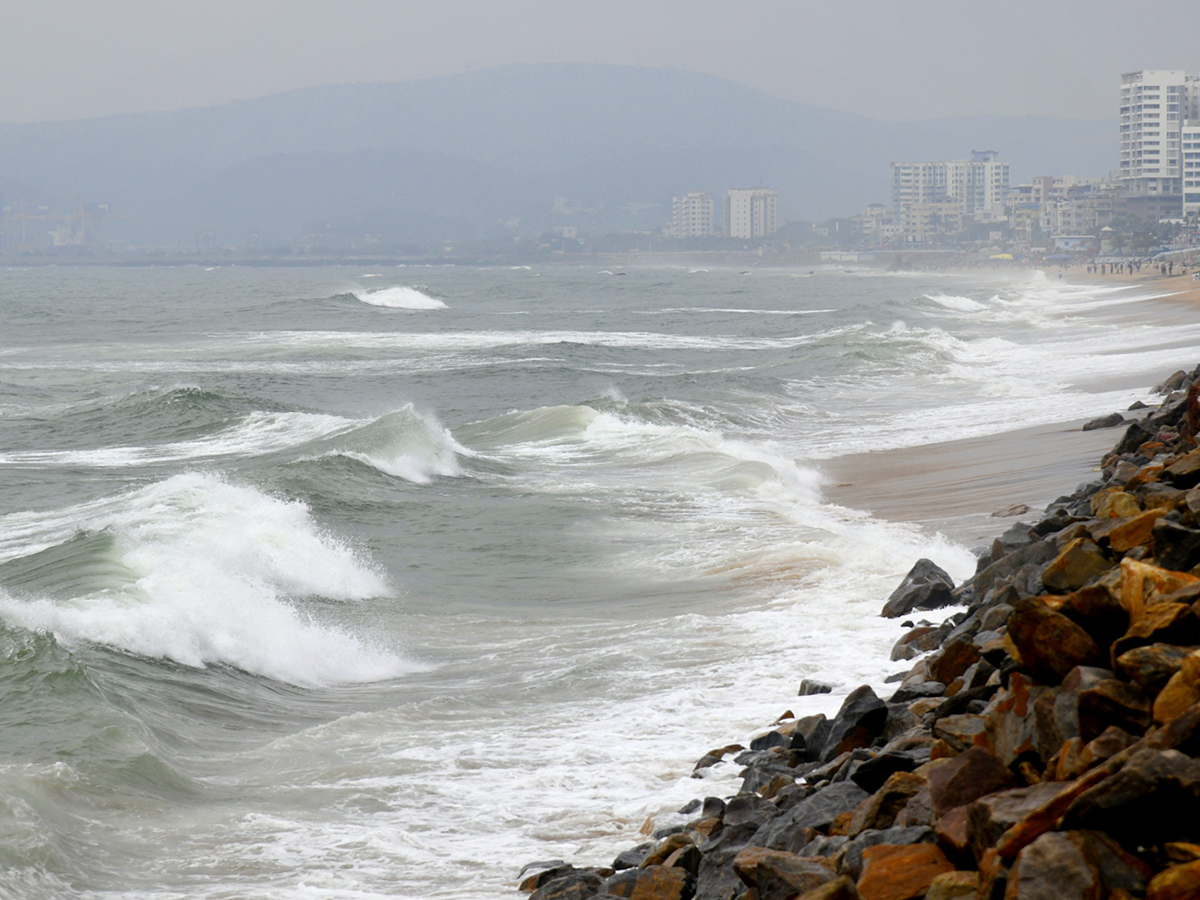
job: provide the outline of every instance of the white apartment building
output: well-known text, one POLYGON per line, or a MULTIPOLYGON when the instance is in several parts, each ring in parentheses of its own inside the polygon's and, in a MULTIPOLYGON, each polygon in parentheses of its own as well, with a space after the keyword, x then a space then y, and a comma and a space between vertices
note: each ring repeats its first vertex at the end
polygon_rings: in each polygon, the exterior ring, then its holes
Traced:
POLYGON ((961 216, 968 216, 979 222, 1003 222, 1009 183, 1009 163, 998 161, 996 151, 973 151, 971 159, 934 162, 891 163, 891 174, 893 211, 899 217, 907 204, 958 202, 961 216))
POLYGON ((765 237, 778 231, 778 192, 767 188, 748 188, 744 189, 730 189, 727 193, 724 204, 725 234, 730 237, 742 239, 752 239, 765 237))
POLYGON ((1147 218, 1160 218, 1179 214, 1182 200, 1182 127, 1185 121, 1200 119, 1200 76, 1188 75, 1183 70, 1143 70, 1122 75, 1120 90, 1120 156, 1119 173, 1130 211, 1147 218))
POLYGON ((1191 121, 1184 124, 1181 130, 1182 190, 1183 194, 1182 211, 1185 216, 1193 216, 1200 215, 1200 115, 1191 121))
POLYGON ((673 197, 673 214, 670 235, 679 238, 689 238, 710 236, 714 234, 714 203, 712 195, 701 191, 689 191, 683 197, 673 197))

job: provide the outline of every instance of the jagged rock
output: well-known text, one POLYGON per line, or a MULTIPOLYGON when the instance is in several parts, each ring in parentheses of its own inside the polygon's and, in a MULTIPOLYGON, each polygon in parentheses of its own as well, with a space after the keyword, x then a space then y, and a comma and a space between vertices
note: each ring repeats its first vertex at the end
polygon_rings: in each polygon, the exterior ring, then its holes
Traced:
POLYGON ((717 836, 698 846, 703 856, 695 881, 695 900, 727 900, 739 889, 740 882, 732 868, 732 861, 740 851, 749 845, 757 830, 751 822, 723 829, 717 836))
POLYGON ((1007 830, 1053 799, 1063 786, 1051 781, 1025 787, 996 792, 983 796, 971 803, 967 810, 968 822, 967 827, 968 841, 976 859, 981 859, 985 851, 994 847, 996 843, 1007 830))
POLYGON ((1162 643, 1154 643, 1127 651, 1115 660, 1116 668, 1128 678, 1149 691, 1156 692, 1162 689, 1170 678, 1181 668, 1184 657, 1194 648, 1162 643))
POLYGON ((1098 492, 1091 497, 1089 506, 1095 518, 1104 519, 1125 518, 1138 515, 1142 511, 1135 496, 1118 488, 1109 488, 1098 492))
POLYGON ((927 681, 919 684, 899 688, 889 699, 889 704, 910 703, 915 700, 927 697, 939 697, 945 694, 946 684, 939 681, 927 681))
POLYGON ((1088 431, 1119 426, 1125 422, 1124 417, 1119 413, 1111 413, 1111 414, 1093 419, 1089 421, 1082 426, 1082 431, 1088 431))
POLYGON ((1014 774, 990 753, 978 747, 972 747, 929 772, 928 781, 933 812, 941 817, 954 808, 965 806, 983 795, 1018 786, 1014 774))
POLYGON ((1043 834, 1054 829, 1061 817, 1075 800, 1084 793, 1109 776, 1108 770, 1098 769, 1065 783, 1057 783, 1057 791, 1046 790, 1046 796, 1038 798, 1039 802, 1028 807, 1022 816, 1008 827, 995 842, 995 850, 1002 859, 1012 859, 1023 849, 1043 834))
POLYGON ((723 817, 725 825, 730 826, 750 822, 760 825, 774 817, 777 811, 773 803, 755 794, 738 794, 729 800, 726 806, 723 817))
POLYGON ((577 873, 590 870, 577 869, 561 860, 551 860, 527 864, 521 871, 520 876, 521 880, 519 890, 526 892, 532 892, 553 880, 577 873), (531 874, 525 875, 533 870, 531 874))
POLYGON ((1151 699, 1140 687, 1114 679, 1106 679, 1078 694, 1078 711, 1079 735, 1086 744, 1096 738, 1108 727, 1113 724, 1128 732, 1142 734, 1151 723, 1151 699))
POLYGON ((971 583, 977 595, 984 598, 992 588, 997 586, 1006 578, 1028 564, 1041 565, 1050 561, 1057 555, 1057 549, 1051 541, 1036 541, 992 563, 976 574, 971 583))
POLYGON ((947 685, 960 676, 972 665, 980 659, 979 649, 967 638, 958 638, 949 642, 936 657, 929 661, 930 676, 933 680, 947 685))
POLYGON ((1130 623, 1129 614, 1106 584, 1094 584, 1064 595, 1049 595, 1042 598, 1047 608, 1066 616, 1085 630, 1102 647, 1109 645, 1126 631, 1130 623))
POLYGON ((764 824, 753 837, 753 844, 774 849, 790 849, 788 843, 793 834, 804 828, 827 830, 839 816, 852 811, 869 795, 851 781, 845 781, 832 784, 802 801, 786 813, 764 824))
POLYGON ((986 733, 986 719, 980 714, 955 714, 938 718, 931 727, 934 736, 944 741, 956 751, 964 751, 973 746, 976 740, 986 733))
POLYGON ((866 848, 863 853, 863 873, 857 885, 861 900, 910 900, 924 896, 936 876, 955 870, 953 866, 935 844, 919 844, 914 845, 880 845, 866 848))
POLYGON ((839 871, 857 880, 861 876, 863 864, 862 854, 869 847, 881 845, 909 845, 936 842, 936 836, 934 830, 928 827, 893 827, 888 829, 866 831, 854 837, 845 843, 841 851, 839 871))
POLYGON ((759 900, 790 900, 795 896, 822 886, 834 880, 835 873, 819 862, 790 853, 758 847, 749 847, 739 852, 733 861, 733 870, 747 887, 755 889, 759 900))
POLYGON ((1180 865, 1172 866, 1154 876, 1146 889, 1146 900, 1200 900, 1200 860, 1180 865))
POLYGON ((1162 474, 1163 479, 1180 488, 1193 488, 1200 482, 1200 448, 1190 452, 1166 467, 1162 474))
POLYGON ((691 876, 684 869, 661 866, 653 866, 645 868, 625 870, 614 875, 604 881, 601 887, 601 894, 606 897, 626 898, 626 900, 688 900, 692 895, 691 876))
POLYGON ((1155 698, 1153 706, 1153 721, 1163 724, 1175 718, 1200 701, 1200 686, 1182 669, 1173 675, 1155 698))
POLYGON ((594 872, 585 870, 577 870, 549 880, 533 891, 530 900, 587 900, 597 895, 600 891, 605 879, 594 872))
POLYGON ((952 578, 942 569, 930 560, 922 558, 913 567, 889 597, 881 613, 884 617, 893 618, 906 615, 915 608, 930 609, 950 605, 954 602, 951 593, 954 586, 952 578))
POLYGON ((888 778, 885 784, 856 808, 846 833, 851 839, 867 830, 882 830, 892 827, 897 815, 914 795, 926 785, 926 778, 907 772, 897 772, 888 778))
POLYGON ((1133 754, 1119 771, 1082 794, 1064 814, 1061 827, 1065 829, 1094 829, 1108 832, 1125 846, 1146 846, 1171 840, 1195 841, 1200 838, 1200 763, 1175 750, 1144 749, 1133 754))
POLYGON ((844 835, 824 835, 818 834, 797 853, 807 858, 818 858, 833 859, 850 840, 844 835))
POLYGON ((684 847, 694 845, 694 841, 688 834, 681 832, 667 837, 654 847, 650 851, 639 864, 639 868, 662 865, 664 861, 676 851, 684 847))
POLYGON ((1188 604, 1165 602, 1146 607, 1141 616, 1135 620, 1124 636, 1112 643, 1111 652, 1113 659, 1118 658, 1134 648, 1154 643, 1166 643, 1180 645, 1188 645, 1200 642, 1200 620, 1188 604))
POLYGON ((840 876, 827 884, 798 896, 793 900, 860 900, 854 882, 845 876, 840 876))
POLYGON ((692 878, 691 884, 693 884, 703 858, 702 854, 694 844, 688 844, 673 851, 664 861, 662 865, 667 868, 679 868, 688 873, 692 878))
POLYGON ((654 847, 653 843, 647 842, 621 852, 614 860, 611 867, 617 871, 638 867, 654 847))
POLYGON ((979 879, 978 873, 970 871, 966 872, 956 871, 944 873, 934 878, 925 896, 925 900, 966 900, 977 896, 978 883, 979 879))
POLYGON ((1176 571, 1188 571, 1200 563, 1200 530, 1186 526, 1168 517, 1159 518, 1154 524, 1152 531, 1154 542, 1154 557, 1158 565, 1166 569, 1176 571))
POLYGON ((1079 665, 1099 664, 1107 661, 1102 651, 1088 632, 1061 613, 1054 612, 1038 598, 1026 598, 1017 602, 1009 619, 1007 637, 1017 649, 1021 666, 1039 680, 1047 684, 1058 684, 1069 671, 1079 665))
POLYGON ((1099 835, 1077 832, 1047 832, 1020 852, 1009 876, 1006 897, 1015 900, 1105 900, 1114 890, 1141 893, 1145 888, 1147 871, 1144 865, 1099 835))
POLYGON ((831 693, 833 689, 832 685, 828 683, 811 679, 803 679, 800 685, 798 696, 804 696, 831 693))
POLYGON ((1137 738, 1133 735, 1114 725, 1107 728, 1098 736, 1083 747, 1080 752, 1079 757, 1080 764, 1085 771, 1101 762, 1105 761, 1137 743, 1137 738))
POLYGON ((1049 562, 1041 574, 1042 583, 1048 591, 1064 593, 1079 589, 1095 578, 1112 568, 1113 564, 1093 541, 1082 538, 1078 538, 1066 546, 1059 555, 1049 562))
POLYGON ((832 722, 820 759, 827 762, 842 753, 860 747, 868 747, 882 731, 886 723, 888 711, 887 706, 868 685, 863 685, 850 693, 832 722))
POLYGON ((1168 512, 1165 508, 1156 508, 1127 517, 1104 520, 1089 529, 1092 538, 1099 543, 1107 543, 1111 550, 1118 553, 1124 553, 1149 541, 1153 535, 1153 530, 1157 522, 1168 512))
POLYGON ((870 793, 877 792, 893 774, 900 772, 910 772, 929 761, 930 753, 928 748, 909 750, 885 750, 873 758, 864 762, 850 777, 862 789, 870 793))

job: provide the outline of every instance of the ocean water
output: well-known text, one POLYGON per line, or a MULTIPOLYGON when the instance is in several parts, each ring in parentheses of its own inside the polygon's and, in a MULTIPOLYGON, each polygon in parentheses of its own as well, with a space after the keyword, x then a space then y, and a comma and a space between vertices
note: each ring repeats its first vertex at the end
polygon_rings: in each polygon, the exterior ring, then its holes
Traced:
POLYGON ((876 271, 564 266, 510 268, 12 268, 0 270, 0 897, 27 898, 511 898, 522 864, 552 857, 602 865, 693 797, 735 791, 737 766, 722 763, 693 780, 690 767, 708 748, 747 738, 783 712, 833 712, 847 689, 884 679, 899 624, 876 617, 881 601, 918 556, 931 556, 961 580, 975 567, 969 549, 927 528, 887 522, 823 500, 822 461, 861 450, 909 447, 1098 415, 1126 407, 1171 369, 1195 363, 1200 309, 1156 298, 1153 287, 1076 286, 1038 273, 933 276, 876 271), (803 677, 831 680, 834 695, 796 698, 803 677))

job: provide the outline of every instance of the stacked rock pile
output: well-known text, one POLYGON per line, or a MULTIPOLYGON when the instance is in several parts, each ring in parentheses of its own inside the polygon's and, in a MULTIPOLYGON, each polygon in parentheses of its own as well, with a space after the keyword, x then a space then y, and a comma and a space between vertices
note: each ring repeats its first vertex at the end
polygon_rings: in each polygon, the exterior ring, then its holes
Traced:
MULTIPOLYGON (((1186 400, 1174 392, 1160 406, 1132 424, 1102 464, 1102 477, 1053 502, 1040 522, 1012 527, 981 555, 975 576, 959 586, 927 559, 918 563, 883 607, 887 617, 951 605, 966 607, 939 625, 914 623, 895 646, 892 659, 917 659, 886 701, 865 685, 850 693, 835 716, 785 717, 745 748, 735 745, 712 751, 697 762, 698 771, 732 754, 744 768, 742 788, 734 798, 698 800, 681 811, 694 818, 617 857, 609 869, 579 869, 559 863, 537 867, 521 884, 537 900, 854 900, 942 900, 971 897, 987 900, 1200 900, 1200 451, 1189 434, 1186 400)), ((1175 375, 1167 387, 1200 394, 1199 369, 1175 375)))

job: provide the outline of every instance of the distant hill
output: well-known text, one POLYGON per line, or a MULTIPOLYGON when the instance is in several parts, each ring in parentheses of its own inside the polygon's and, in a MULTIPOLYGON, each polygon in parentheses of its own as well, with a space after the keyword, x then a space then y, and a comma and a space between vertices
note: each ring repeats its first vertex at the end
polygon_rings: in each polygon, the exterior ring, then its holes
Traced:
POLYGON ((692 188, 720 194, 729 187, 764 184, 779 188, 784 219, 851 215, 869 202, 887 202, 890 161, 963 157, 973 149, 995 149, 1011 164, 1015 182, 1040 174, 1103 175, 1116 158, 1116 122, 1035 117, 956 117, 896 124, 777 98, 714 76, 672 70, 598 65, 509 66, 428 80, 309 88, 221 106, 63 122, 0 126, 0 187, 7 202, 20 195, 65 204, 76 195, 110 204, 130 219, 109 227, 136 242, 188 246, 199 229, 213 229, 218 242, 237 244, 253 231, 265 241, 294 239, 311 226, 369 230, 415 242, 454 239, 512 228, 534 231, 571 218, 594 230, 657 226, 667 221, 671 196, 692 188), (566 198, 577 212, 554 215, 554 197, 566 198))

